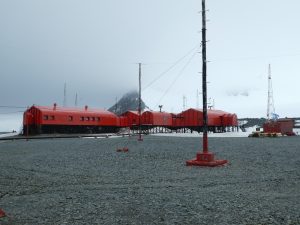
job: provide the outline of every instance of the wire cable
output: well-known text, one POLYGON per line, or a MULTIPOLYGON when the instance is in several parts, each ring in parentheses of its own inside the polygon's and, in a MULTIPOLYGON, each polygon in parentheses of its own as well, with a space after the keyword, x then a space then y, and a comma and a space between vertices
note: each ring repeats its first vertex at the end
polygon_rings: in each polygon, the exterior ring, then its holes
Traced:
POLYGON ((172 87, 176 82, 178 79, 183 73, 187 67, 191 62, 193 58, 194 58, 197 53, 198 49, 197 50, 197 51, 193 53, 193 54, 189 59, 187 62, 180 71, 172 82, 166 90, 162 96, 159 100, 157 104, 156 103, 156 108, 160 103, 161 101, 166 95, 172 87))
POLYGON ((23 108, 21 109, 26 108, 27 108, 29 107, 17 106, 11 106, 3 105, 5 106, 0 106, 0 108, 21 108, 19 109, 23 108))
POLYGON ((0 112, 0 115, 7 114, 11 114, 22 113, 25 111, 16 111, 14 112, 0 112))
POLYGON ((211 60, 211 62, 233 61, 245 61, 258 60, 271 58, 275 58, 290 57, 300 56, 300 53, 296 53, 294 54, 287 54, 277 55, 261 56, 249 56, 233 58, 216 58, 211 60))
POLYGON ((198 45, 194 47, 190 50, 183 56, 176 61, 175 62, 175 63, 171 65, 171 66, 161 73, 153 80, 144 87, 141 89, 144 91, 154 83, 161 78, 166 74, 172 69, 180 62, 193 52, 193 51, 199 47, 198 45))

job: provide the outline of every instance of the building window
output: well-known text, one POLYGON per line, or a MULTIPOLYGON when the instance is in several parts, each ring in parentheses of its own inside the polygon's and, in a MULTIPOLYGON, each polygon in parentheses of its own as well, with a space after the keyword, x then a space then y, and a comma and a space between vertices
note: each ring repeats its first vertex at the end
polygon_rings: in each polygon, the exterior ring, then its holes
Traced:
POLYGON ((84 117, 80 117, 80 121, 83 121, 84 119, 84 117))
POLYGON ((43 118, 44 120, 48 120, 48 115, 44 115, 43 118))
POLYGON ((50 115, 52 116, 49 116, 49 120, 55 120, 55 116, 54 115, 50 115))
POLYGON ((89 121, 89 117, 85 117, 85 121, 89 121))
POLYGON ((73 121, 73 116, 68 116, 68 121, 73 121))
POLYGON ((95 119, 96 121, 100 121, 100 117, 96 117, 95 119))
POLYGON ((91 117, 91 121, 95 121, 95 117, 91 117))

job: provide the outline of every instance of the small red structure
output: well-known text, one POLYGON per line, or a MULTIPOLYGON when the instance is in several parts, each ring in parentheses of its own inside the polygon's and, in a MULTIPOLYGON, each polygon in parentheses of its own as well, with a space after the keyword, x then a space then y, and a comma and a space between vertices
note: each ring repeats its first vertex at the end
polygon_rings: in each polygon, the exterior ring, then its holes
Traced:
POLYGON ((0 210, 0 218, 5 217, 6 216, 5 212, 1 209, 0 210))
POLYGON ((283 135, 292 135, 293 133, 294 121, 295 120, 286 118, 286 119, 270 120, 263 124, 263 129, 264 133, 280 133, 283 135))
POLYGON ((117 152, 128 152, 130 150, 126 147, 122 147, 124 148, 119 148, 118 147, 117 152))
POLYGON ((200 152, 196 154, 196 158, 195 159, 186 161, 186 165, 189 166, 204 166, 213 167, 223 165, 227 163, 229 161, 225 160, 215 160, 214 157, 214 153, 206 151, 201 152, 203 153, 200 152))

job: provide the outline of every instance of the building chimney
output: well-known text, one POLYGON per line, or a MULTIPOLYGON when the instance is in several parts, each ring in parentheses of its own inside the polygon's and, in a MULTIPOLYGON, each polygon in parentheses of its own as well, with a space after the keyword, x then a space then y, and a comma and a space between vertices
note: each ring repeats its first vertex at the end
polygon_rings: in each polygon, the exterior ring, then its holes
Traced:
POLYGON ((53 110, 56 110, 57 105, 58 104, 54 103, 53 108, 53 110))
POLYGON ((86 104, 85 109, 86 112, 88 110, 88 106, 86 104))

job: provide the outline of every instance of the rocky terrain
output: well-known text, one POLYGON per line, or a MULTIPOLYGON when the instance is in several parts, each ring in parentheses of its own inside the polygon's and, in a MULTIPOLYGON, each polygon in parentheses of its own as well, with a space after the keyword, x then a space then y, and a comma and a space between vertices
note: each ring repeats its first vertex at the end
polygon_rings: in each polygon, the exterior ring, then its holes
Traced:
POLYGON ((216 158, 229 160, 229 164, 223 167, 211 168, 187 167, 185 161, 194 158, 201 145, 200 138, 161 137, 145 136, 143 142, 137 142, 136 137, 106 138, 98 139, 94 138, 17 141, 0 141, 1 162, 0 167, 0 206, 8 216, 0 219, 0 225, 65 224, 108 224, 231 224, 300 224, 300 158, 299 149, 300 137, 268 138, 259 139, 245 138, 209 138, 210 149, 217 154, 216 158), (117 152, 116 149, 125 146, 129 148, 129 152, 117 152))

